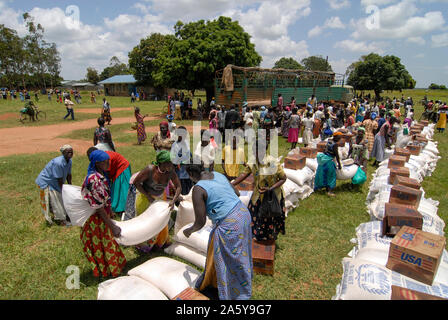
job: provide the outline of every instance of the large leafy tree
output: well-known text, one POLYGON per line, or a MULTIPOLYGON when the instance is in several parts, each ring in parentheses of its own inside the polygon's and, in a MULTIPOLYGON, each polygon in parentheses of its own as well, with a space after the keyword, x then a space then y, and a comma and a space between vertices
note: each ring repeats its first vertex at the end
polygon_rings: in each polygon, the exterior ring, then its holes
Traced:
POLYGON ((156 71, 154 62, 157 58, 159 54, 165 47, 169 50, 174 42, 178 39, 173 35, 163 35, 159 33, 154 33, 147 37, 148 38, 141 39, 139 45, 135 46, 132 51, 128 53, 129 59, 129 67, 130 71, 139 82, 151 85, 154 85, 154 81, 152 75, 156 71))
POLYGON ((103 69, 103 70, 100 75, 100 80, 104 80, 113 76, 118 75, 130 74, 129 68, 126 64, 121 62, 118 57, 114 56, 110 59, 109 64, 109 66, 103 69))
POLYGON ((289 58, 283 57, 276 61, 273 68, 276 69, 294 69, 292 70, 304 69, 304 68, 301 64, 291 57, 289 58))
POLYGON ((97 70, 95 68, 89 67, 88 67, 86 71, 86 80, 91 83, 96 84, 100 81, 100 77, 97 70))
POLYGON ((395 90, 410 89, 415 87, 415 81, 403 65, 398 57, 392 56, 387 56, 383 57, 375 53, 371 53, 368 55, 362 56, 359 61, 355 62, 347 69, 348 77, 347 83, 353 86, 355 90, 373 90, 375 93, 376 99, 380 99, 380 95, 383 90, 395 90))
POLYGON ((302 59, 301 63, 304 67, 305 70, 314 71, 320 71, 331 72, 333 71, 331 66, 326 59, 321 56, 312 56, 302 59))
POLYGON ((237 21, 233 21, 229 18, 220 16, 217 20, 209 21, 200 20, 186 24, 179 21, 174 27, 176 40, 168 46, 164 46, 154 61, 154 70, 151 74, 156 85, 192 90, 205 88, 207 96, 207 101, 210 101, 214 90, 214 79, 215 71, 223 68, 229 64, 248 67, 258 66, 263 58, 255 50, 255 46, 250 41, 251 36, 241 27, 237 21))

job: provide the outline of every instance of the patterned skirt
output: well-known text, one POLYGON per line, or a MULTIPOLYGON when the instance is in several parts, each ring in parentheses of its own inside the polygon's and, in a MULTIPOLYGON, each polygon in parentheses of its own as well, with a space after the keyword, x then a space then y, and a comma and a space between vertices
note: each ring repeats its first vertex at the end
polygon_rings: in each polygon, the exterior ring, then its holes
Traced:
POLYGON ((105 121, 106 122, 110 122, 112 119, 111 115, 110 110, 107 110, 103 109, 103 111, 101 115, 101 116, 105 121))
POLYGON ((84 246, 83 250, 90 264, 95 277, 112 275, 114 277, 119 276, 127 262, 125 257, 119 245, 115 240, 111 230, 102 219, 99 214, 95 213, 83 225, 80 237, 84 246))
POLYGON ((218 288, 219 300, 250 300, 252 293, 253 263, 252 260, 252 236, 250 224, 250 214, 248 209, 240 202, 225 219, 215 225, 210 235, 208 246, 205 270, 196 282, 196 289, 202 291, 210 287, 218 288))
POLYGON ((141 142, 145 141, 147 137, 145 129, 145 125, 142 123, 138 123, 137 126, 137 137, 139 142, 141 142))
POLYGON ((252 231, 253 237, 258 241, 278 240, 277 239, 279 233, 285 235, 285 226, 286 212, 285 201, 283 197, 280 200, 280 204, 283 211, 280 217, 272 217, 262 218, 258 217, 258 213, 261 206, 261 200, 260 197, 254 205, 250 200, 248 207, 251 213, 252 223, 252 231))

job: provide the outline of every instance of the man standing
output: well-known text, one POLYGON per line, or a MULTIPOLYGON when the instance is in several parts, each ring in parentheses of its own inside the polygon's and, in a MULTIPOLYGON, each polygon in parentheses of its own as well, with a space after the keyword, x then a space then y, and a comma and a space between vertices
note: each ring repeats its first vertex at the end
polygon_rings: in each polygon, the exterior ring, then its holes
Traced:
POLYGON ((225 124, 224 126, 225 130, 232 129, 230 130, 234 130, 237 129, 240 123, 240 116, 238 112, 238 111, 235 110, 235 106, 233 105, 232 105, 230 110, 226 113, 225 120, 225 124))
POLYGON ((63 204, 62 195, 62 188, 65 181, 70 185, 72 182, 72 177, 71 173, 73 152, 73 148, 69 145, 65 145, 60 148, 62 155, 51 160, 40 173, 35 182, 38 186, 40 191, 41 208, 46 220, 51 224, 54 223, 49 213, 53 213, 55 222, 62 225, 66 225, 68 222, 67 215, 63 204))
POLYGON ((74 119, 75 121, 74 117, 74 112, 73 107, 74 103, 70 100, 70 97, 66 97, 64 102, 66 107, 67 113, 63 119, 65 120, 70 114, 73 121, 74 119))

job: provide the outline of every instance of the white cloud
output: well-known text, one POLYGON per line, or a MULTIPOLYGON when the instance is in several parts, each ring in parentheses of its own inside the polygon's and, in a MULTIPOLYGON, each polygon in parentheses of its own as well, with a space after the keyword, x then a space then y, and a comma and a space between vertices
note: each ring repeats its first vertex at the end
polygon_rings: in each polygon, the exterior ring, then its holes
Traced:
POLYGON ((329 62, 332 67, 332 68, 335 73, 344 74, 345 74, 346 71, 348 67, 352 62, 343 58, 339 60, 335 60, 329 59, 329 62))
POLYGON ((431 37, 432 43, 432 47, 435 48, 448 47, 448 33, 443 33, 445 34, 434 35, 431 37))
POLYGON ((323 30, 323 28, 318 25, 316 26, 310 30, 308 32, 308 37, 310 38, 315 37, 321 34, 323 30))
POLYGON ((367 53, 374 52, 379 54, 383 54, 385 50, 381 47, 384 47, 384 44, 375 42, 368 43, 364 41, 357 42, 353 40, 348 39, 346 40, 340 41, 334 44, 334 48, 343 49, 341 50, 359 53, 367 53))
POLYGON ((345 29, 346 27, 342 22, 338 16, 334 17, 332 17, 327 19, 322 27, 318 25, 308 31, 308 37, 310 38, 315 37, 321 34, 326 29, 345 29))
POLYGON ((426 44, 426 42, 424 38, 420 37, 410 37, 405 40, 410 43, 415 44, 422 46, 426 44))
POLYGON ((371 5, 382 6, 387 5, 393 3, 394 3, 398 0, 361 0, 361 5, 366 7, 371 5))
POLYGON ((421 10, 415 6, 415 0, 404 0, 399 3, 392 5, 380 10, 378 13, 379 20, 377 25, 369 27, 366 23, 370 18, 364 18, 352 21, 351 25, 356 29, 352 34, 352 38, 360 40, 372 40, 401 39, 414 38, 423 36, 444 28, 445 21, 442 12, 438 11, 427 12, 422 16, 416 16, 421 10))
POLYGON ((425 54, 421 53, 416 55, 413 57, 420 59, 425 57, 425 54))
POLYGON ((348 0, 327 0, 327 2, 329 5, 331 9, 338 10, 344 8, 350 7, 350 1, 348 0))

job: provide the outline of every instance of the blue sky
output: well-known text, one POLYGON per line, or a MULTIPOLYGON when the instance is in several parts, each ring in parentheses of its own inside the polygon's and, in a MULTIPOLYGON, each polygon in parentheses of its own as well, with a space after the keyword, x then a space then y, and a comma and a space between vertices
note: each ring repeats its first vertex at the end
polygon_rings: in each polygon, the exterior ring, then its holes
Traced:
POLYGON ((86 68, 90 66, 100 71, 105 67, 112 56, 118 56, 123 62, 127 62, 127 54, 141 39, 153 32, 172 33, 174 24, 178 19, 187 22, 202 19, 213 19, 223 14, 238 21, 251 36, 257 51, 263 58, 262 67, 272 67, 275 61, 284 56, 300 60, 311 55, 327 56, 335 72, 344 73, 348 65, 367 53, 374 52, 382 55, 391 54, 398 56, 417 82, 417 87, 427 87, 431 82, 448 85, 448 0, 263 0, 169 0, 109 1, 102 0, 90 1, 41 0, 37 1, 17 1, 0 0, 0 23, 17 30, 22 35, 25 31, 21 16, 23 12, 28 12, 45 27, 47 40, 57 44, 62 58, 62 76, 66 79, 79 79, 85 76, 86 68), (79 24, 77 18, 76 9, 79 13, 79 24))

